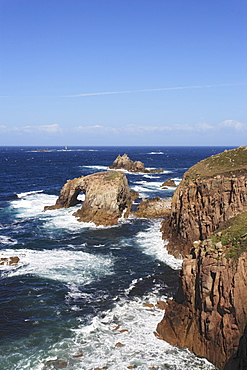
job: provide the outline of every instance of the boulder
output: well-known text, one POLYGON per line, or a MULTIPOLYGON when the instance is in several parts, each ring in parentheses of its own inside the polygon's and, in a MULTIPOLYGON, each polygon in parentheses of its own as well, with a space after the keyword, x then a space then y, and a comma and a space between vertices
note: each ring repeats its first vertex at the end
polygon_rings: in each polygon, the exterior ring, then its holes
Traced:
POLYGON ((79 203, 77 197, 82 191, 85 195, 85 200, 79 210, 74 213, 78 220, 78 221, 89 222, 94 222, 97 226, 100 225, 109 226, 117 223, 119 218, 128 216, 131 208, 133 195, 130 191, 125 173, 118 171, 107 171, 92 174, 84 177, 76 178, 72 180, 68 180, 61 190, 60 194, 55 205, 45 207, 45 210, 50 210, 70 207, 79 203))
POLYGON ((160 197, 156 197, 154 198, 149 200, 144 198, 142 200, 138 206, 136 212, 133 212, 134 215, 138 217, 145 218, 165 217, 166 216, 170 214, 171 210, 171 201, 162 199, 158 198, 160 197))
POLYGON ((169 187, 176 187, 176 185, 175 181, 169 178, 169 179, 164 182, 161 186, 163 188, 168 186, 169 187))

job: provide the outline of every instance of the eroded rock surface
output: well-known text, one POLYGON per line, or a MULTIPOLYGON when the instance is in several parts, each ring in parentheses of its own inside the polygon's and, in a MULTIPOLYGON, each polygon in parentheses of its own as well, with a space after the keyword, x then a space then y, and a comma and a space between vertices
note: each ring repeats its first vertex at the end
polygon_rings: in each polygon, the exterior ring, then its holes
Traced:
POLYGON ((113 164, 108 167, 111 169, 124 169, 130 172, 153 173, 162 172, 163 172, 163 169, 159 169, 151 170, 146 169, 144 165, 141 161, 133 161, 129 158, 127 154, 125 154, 122 156, 119 155, 114 161, 113 164))
POLYGON ((247 147, 241 147, 217 155, 200 162, 186 172, 172 199, 171 215, 164 221, 162 227, 164 239, 169 239, 168 251, 176 256, 182 255, 184 259, 180 279, 180 287, 174 299, 169 301, 164 317, 157 329, 159 336, 174 345, 188 348, 198 355, 205 357, 220 369, 231 370, 245 370, 247 355, 247 336, 245 328, 247 323, 247 246, 246 242, 247 230, 247 147))
POLYGON ((172 344, 182 347, 187 347, 198 355, 206 358, 217 366, 219 369, 223 369, 225 364, 229 358, 237 352, 239 341, 244 332, 246 321, 247 323, 247 253, 243 253, 237 262, 232 259, 228 260, 219 252, 204 246, 197 248, 189 255, 184 259, 182 270, 180 276, 180 287, 174 299, 169 301, 164 317, 157 327, 157 331, 162 338, 172 344))
POLYGON ((205 239, 221 225, 225 221, 238 214, 247 210, 247 146, 222 153, 200 162, 186 172, 181 182, 176 190, 172 199, 171 216, 166 219, 163 224, 163 238, 169 240, 168 251, 176 256, 180 255, 184 256, 190 251, 193 241, 205 239))
POLYGON ((97 225, 104 225, 106 226, 116 224, 125 211, 125 216, 128 216, 132 203, 131 197, 133 196, 129 189, 128 183, 125 174, 119 171, 109 171, 105 172, 101 172, 78 178, 72 180, 68 180, 61 190, 60 194, 55 205, 46 207, 45 210, 65 208, 78 204, 77 195, 82 192, 85 194, 85 200, 83 203, 81 208, 73 214, 78 218, 79 221, 88 222, 92 221, 97 225))

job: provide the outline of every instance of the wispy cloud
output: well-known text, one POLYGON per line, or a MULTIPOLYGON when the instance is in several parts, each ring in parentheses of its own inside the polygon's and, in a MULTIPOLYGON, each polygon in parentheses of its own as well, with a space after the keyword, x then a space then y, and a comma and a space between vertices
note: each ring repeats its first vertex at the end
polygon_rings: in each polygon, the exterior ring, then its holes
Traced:
POLYGON ((245 123, 240 122, 236 120, 225 120, 224 122, 220 123, 220 125, 218 126, 225 128, 233 129, 237 131, 243 131, 247 130, 247 124, 245 123))
POLYGON ((50 134, 62 132, 62 130, 59 124, 53 124, 49 125, 44 125, 34 126, 30 125, 24 126, 16 126, 8 127, 5 125, 0 125, 0 131, 4 132, 15 133, 23 134, 24 133, 28 134, 29 133, 41 133, 41 132, 50 134))
POLYGON ((170 87, 158 88, 150 89, 130 90, 119 91, 101 92, 84 93, 72 95, 67 95, 63 97, 73 98, 91 96, 111 95, 118 94, 127 94, 132 93, 149 92, 168 91, 175 90, 196 89, 212 88, 219 87, 227 87, 244 85, 246 84, 214 84, 210 85, 200 85, 186 86, 170 87))

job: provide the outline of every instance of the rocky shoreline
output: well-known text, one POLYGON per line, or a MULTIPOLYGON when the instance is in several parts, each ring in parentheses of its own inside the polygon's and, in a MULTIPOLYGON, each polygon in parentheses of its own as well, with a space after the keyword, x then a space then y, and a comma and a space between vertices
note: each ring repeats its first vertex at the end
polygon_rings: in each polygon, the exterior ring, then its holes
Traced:
POLYGON ((163 320, 158 324, 157 331, 160 336, 171 344, 190 349, 197 355, 205 357, 220 369, 235 370, 245 370, 247 361, 246 350, 247 296, 247 211, 247 147, 241 147, 209 158, 198 163, 186 172, 172 199, 171 213, 162 225, 163 238, 170 241, 167 247, 170 253, 176 256, 180 255, 184 257, 182 269, 180 275, 180 287, 174 299, 169 301, 163 320))

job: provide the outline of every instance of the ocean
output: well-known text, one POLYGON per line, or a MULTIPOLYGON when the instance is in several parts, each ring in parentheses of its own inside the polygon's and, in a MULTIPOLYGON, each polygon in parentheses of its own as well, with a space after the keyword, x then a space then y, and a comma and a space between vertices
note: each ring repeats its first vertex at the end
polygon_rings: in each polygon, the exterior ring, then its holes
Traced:
POLYGON ((132 160, 140 160, 149 168, 164 168, 164 173, 126 173, 130 188, 138 192, 140 197, 149 199, 157 196, 170 200, 175 188, 162 189, 160 185, 169 178, 174 179, 177 186, 188 168, 202 159, 230 148, 216 147, 71 147, 67 148, 15 147, 0 147, 1 180, 0 185, 0 258, 19 256, 18 265, 0 265, 0 370, 28 369, 43 370, 64 368, 76 370, 117 369, 159 369, 180 370, 185 368, 211 370, 216 368, 205 359, 196 356, 187 350, 172 346, 154 335, 158 323, 165 312, 156 306, 157 301, 164 301, 174 295, 178 285, 178 274, 182 262, 167 253, 160 231, 161 219, 139 219, 132 216, 111 227, 97 227, 92 223, 79 223, 72 214, 80 205, 71 208, 43 212, 44 206, 54 204, 64 183, 69 179, 107 170, 117 156, 127 153, 132 160))

